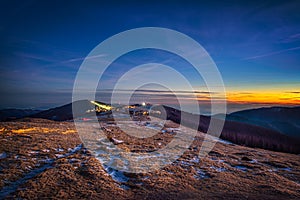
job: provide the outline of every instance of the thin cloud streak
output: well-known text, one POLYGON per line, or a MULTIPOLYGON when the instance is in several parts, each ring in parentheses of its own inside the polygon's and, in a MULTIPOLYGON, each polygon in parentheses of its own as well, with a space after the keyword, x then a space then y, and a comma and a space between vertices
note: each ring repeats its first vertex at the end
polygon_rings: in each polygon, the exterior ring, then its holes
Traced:
POLYGON ((280 54, 285 52, 299 50, 300 48, 300 46, 299 46, 297 47, 296 47, 285 49, 278 51, 276 51, 265 54, 254 56, 241 59, 242 60, 251 60, 261 58, 270 56, 280 54))
POLYGON ((85 57, 75 58, 67 60, 61 62, 61 64, 67 63, 80 61, 92 59, 99 58, 107 56, 106 54, 98 54, 100 55, 89 56, 85 57))

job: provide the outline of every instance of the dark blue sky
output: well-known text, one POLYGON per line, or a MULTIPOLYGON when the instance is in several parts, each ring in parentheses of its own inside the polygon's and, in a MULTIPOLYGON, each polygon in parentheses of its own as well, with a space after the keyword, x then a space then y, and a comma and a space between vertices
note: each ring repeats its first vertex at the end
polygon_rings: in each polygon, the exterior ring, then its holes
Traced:
MULTIPOLYGON (((300 98, 300 1, 202 1, 198 2, 188 1, 167 1, 163 3, 156 1, 136 1, 107 3, 100 1, 67 1, 63 3, 59 1, 2 1, 0 5, 0 78, 1 108, 8 107, 33 107, 44 108, 71 102, 71 92, 76 73, 85 56, 102 41, 115 34, 129 29, 149 26, 170 28, 182 32, 199 42, 207 51, 216 63, 224 79, 226 90, 233 93, 264 91, 269 91, 280 94, 292 92, 299 95, 292 98, 297 102, 300 98)), ((145 55, 132 56, 136 59, 156 55, 156 52, 145 55)))

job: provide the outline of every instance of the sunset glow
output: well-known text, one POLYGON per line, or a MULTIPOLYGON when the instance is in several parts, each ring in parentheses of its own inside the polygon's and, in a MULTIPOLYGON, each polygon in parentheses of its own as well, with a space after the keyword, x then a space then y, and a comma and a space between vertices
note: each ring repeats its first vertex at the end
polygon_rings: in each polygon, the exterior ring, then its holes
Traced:
POLYGON ((228 92, 227 95, 227 101, 230 103, 236 103, 241 104, 246 103, 250 103, 257 104, 255 103, 267 104, 271 104, 292 105, 300 105, 300 93, 283 92, 263 91, 254 91, 250 92, 228 92))

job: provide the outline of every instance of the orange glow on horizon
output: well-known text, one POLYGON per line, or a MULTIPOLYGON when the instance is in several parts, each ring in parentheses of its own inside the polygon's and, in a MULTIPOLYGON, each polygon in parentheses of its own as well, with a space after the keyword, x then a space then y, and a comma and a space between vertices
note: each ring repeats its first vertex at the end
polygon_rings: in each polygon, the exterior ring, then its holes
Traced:
POLYGON ((273 92, 265 91, 256 91, 254 92, 227 92, 227 102, 240 104, 249 103, 273 104, 291 105, 295 105, 300 104, 300 93, 290 92, 283 92, 271 91, 273 92))
MULTIPOLYGON (((270 104, 287 105, 291 106, 292 105, 300 105, 300 92, 295 92, 277 91, 275 90, 271 91, 267 91, 259 90, 255 91, 251 90, 253 91, 227 91, 226 94, 226 99, 227 103, 242 104, 270 104)), ((208 94, 195 95, 197 96, 197 100, 201 102, 210 102, 213 97, 216 101, 220 100, 221 101, 225 99, 224 95, 218 94, 212 94, 206 93, 208 94)))

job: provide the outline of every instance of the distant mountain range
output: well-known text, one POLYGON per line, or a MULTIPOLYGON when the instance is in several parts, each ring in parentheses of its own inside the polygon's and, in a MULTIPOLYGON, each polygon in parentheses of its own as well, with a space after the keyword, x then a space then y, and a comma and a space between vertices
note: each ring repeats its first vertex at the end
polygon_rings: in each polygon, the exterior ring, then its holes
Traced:
POLYGON ((17 119, 25 117, 36 114, 37 113, 41 112, 41 110, 27 109, 4 109, 0 110, 0 121, 6 121, 10 120, 17 119))
POLYGON ((232 121, 240 122, 254 125, 264 127, 268 129, 274 130, 292 137, 300 138, 300 106, 298 107, 278 107, 262 108, 246 110, 240 111, 227 115, 226 119, 232 121))
POLYGON ((63 121, 72 120, 73 118, 72 105, 76 106, 78 108, 76 114, 79 118, 81 116, 85 116, 89 115, 85 112, 88 110, 91 110, 95 108, 95 105, 90 102, 91 101, 85 100, 82 100, 78 101, 61 106, 53 108, 47 110, 43 110, 21 109, 6 109, 0 110, 0 121, 8 121, 16 119, 25 118, 23 117, 38 118, 47 119, 57 121, 63 121))
MULTIPOLYGON (((300 107, 273 107, 269 108, 263 108, 240 111, 226 115, 226 118, 224 128, 220 137, 234 143, 248 146, 293 153, 300 153, 300 107)), ((27 117, 49 119, 49 120, 62 121, 71 120, 74 118, 72 110, 72 103, 62 106, 42 111, 26 109, 27 110, 11 109, 0 110, 0 120, 3 121, 27 117)), ((200 117, 193 114, 184 112, 170 107, 164 106, 167 115, 167 119, 171 120, 177 123, 181 123, 192 128, 197 128, 203 132, 207 132, 211 117, 201 115, 198 123, 195 118, 200 117), (182 115, 184 115, 183 120, 180 121, 182 115)), ((85 111, 89 110, 93 110, 96 106, 87 100, 73 102, 78 109, 74 112, 75 118, 80 117, 87 117, 92 114, 85 111)), ((221 120, 219 115, 214 116, 215 119, 221 120)))

